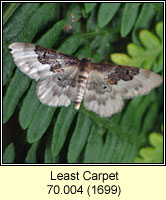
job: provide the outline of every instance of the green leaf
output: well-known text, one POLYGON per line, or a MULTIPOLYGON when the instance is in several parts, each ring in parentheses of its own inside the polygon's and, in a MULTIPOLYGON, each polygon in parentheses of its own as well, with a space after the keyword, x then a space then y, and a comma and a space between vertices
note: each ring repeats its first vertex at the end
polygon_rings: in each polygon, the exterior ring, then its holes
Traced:
POLYGON ((156 12, 155 11, 154 7, 150 4, 146 3, 144 3, 141 9, 141 13, 140 13, 135 25, 134 29, 132 33, 132 40, 135 44, 140 45, 140 43, 138 37, 138 32, 142 29, 148 29, 153 22, 154 17, 156 12))
POLYGON ((87 116, 82 113, 80 113, 77 120, 77 124, 75 129, 72 135, 72 137, 69 144, 68 155, 67 155, 69 164, 70 163, 73 163, 78 162, 77 160, 85 144, 89 133, 91 128, 91 121, 87 116))
POLYGON ((54 156, 52 153, 51 147, 52 137, 51 136, 53 135, 49 135, 47 139, 46 144, 44 155, 44 163, 59 163, 59 156, 54 156))
POLYGON ((76 112, 71 106, 67 108, 62 108, 59 113, 53 130, 53 136, 51 144, 52 153, 54 156, 58 155, 61 150, 61 149, 63 146, 67 136, 69 128, 70 128, 72 122, 76 112), (67 112, 67 116, 66 114, 67 112))
POLYGON ((163 54, 160 54, 158 61, 158 64, 156 61, 153 66, 153 71, 157 73, 158 73, 162 72, 163 68, 163 54))
POLYGON ((10 54, 9 53, 8 46, 4 41, 3 44, 3 86, 7 84, 8 81, 12 75, 14 67, 13 61, 10 54))
POLYGON ((152 5, 157 12, 157 17, 156 15, 157 20, 159 20, 163 19, 163 14, 164 8, 163 10, 164 5, 163 2, 157 3, 158 2, 151 3, 153 2, 149 3, 152 5))
POLYGON ((134 122, 136 117, 136 113, 135 113, 137 109, 141 104, 143 100, 143 98, 141 97, 137 97, 135 98, 132 100, 131 100, 126 109, 125 114, 124 116, 123 114, 123 116, 120 123, 121 123, 121 126, 124 131, 129 132, 129 131, 132 126, 134 122), (133 110, 135 114, 133 117, 133 110))
POLYGON ((146 30, 143 30, 139 32, 139 37, 141 42, 147 50, 148 49, 159 48, 159 50, 161 45, 159 39, 152 33, 151 32, 146 30))
MULTIPOLYGON (((153 93, 150 93, 150 94, 144 97, 143 102, 141 102, 137 108, 139 108, 139 110, 137 109, 135 109, 135 114, 133 118, 134 119, 132 125, 130 127, 130 134, 131 136, 134 131, 136 135, 138 135, 142 128, 141 127, 142 122, 141 120, 144 115, 145 114, 149 104, 151 103, 151 99, 153 98, 153 93)), ((135 100, 136 101, 140 99, 138 98, 142 99, 142 97, 136 97, 136 98, 131 101, 133 101, 135 100)), ((125 128, 127 127, 125 124, 125 128)), ((125 117, 127 118, 126 114, 125 117)), ((131 114, 130 116, 132 117, 131 114)), ((129 117, 128 119, 130 119, 129 117)), ((126 130, 127 132, 127 129, 126 130)))
POLYGON ((22 72, 17 69, 14 76, 11 81, 8 87, 5 95, 3 101, 3 123, 6 123, 8 120, 12 115, 19 101, 19 100, 23 94, 27 89, 29 85, 30 81, 30 79, 28 77, 24 76, 22 72))
POLYGON ((5 24, 15 11, 21 4, 22 3, 7 3, 4 10, 3 15, 3 27, 5 24))
POLYGON ((83 162, 86 163, 96 163, 100 162, 100 157, 101 151, 103 147, 103 139, 104 131, 106 131, 102 128, 98 127, 95 125, 93 125, 93 126, 90 133, 88 138, 87 143, 85 150, 84 158, 83 162))
POLYGON ((15 155, 15 150, 14 145, 15 144, 11 143, 5 148, 5 150, 3 154, 3 163, 14 163, 15 155))
POLYGON ((130 32, 133 27, 135 23, 135 21, 137 17, 139 9, 140 3, 126 3, 124 9, 124 11, 122 15, 121 31, 121 36, 124 37, 130 32))
POLYGON ((109 58, 110 53, 107 54, 106 52, 110 52, 112 49, 112 45, 109 45, 112 43, 116 41, 118 37, 117 35, 117 31, 120 31, 116 29, 116 30, 112 28, 111 28, 108 30, 104 31, 104 38, 102 34, 94 38, 94 39, 91 44, 92 49, 97 49, 96 52, 98 54, 99 58, 97 59, 99 63, 100 62, 102 61, 100 60, 108 60, 109 58))
POLYGON ((90 14, 89 18, 87 19, 86 26, 87 32, 92 31, 94 31, 96 29, 97 25, 96 13, 96 9, 94 9, 90 14))
POLYGON ((62 53, 68 54, 70 55, 74 53, 79 46, 81 41, 81 37, 80 39, 79 35, 75 35, 73 36, 72 36, 66 39, 58 49, 59 52, 64 52, 62 53))
POLYGON ((112 19, 114 17, 120 6, 120 3, 102 3, 100 6, 100 8, 98 14, 98 24, 100 28, 101 28, 108 24, 112 19))
POLYGON ((162 21, 158 23, 157 22, 156 28, 156 32, 162 42, 163 40, 163 21, 162 21))
POLYGON ((130 61, 131 63, 131 59, 128 55, 121 53, 112 53, 110 57, 113 62, 119 65, 129 65, 130 61))
POLYGON ((54 47, 52 46, 55 45, 59 38, 64 26, 64 20, 60 20, 62 21, 59 21, 54 25, 44 34, 40 38, 37 42, 37 44, 42 45, 40 46, 44 46, 48 48, 54 47))
POLYGON ((84 4, 85 8, 85 11, 88 13, 92 11, 96 5, 98 3, 86 3, 84 4))
POLYGON ((30 89, 29 90, 23 101, 23 103, 20 110, 19 117, 19 122, 22 128, 24 129, 28 128, 28 127, 32 121, 40 105, 39 99, 37 98, 36 91, 36 84, 37 83, 33 82, 30 89))
POLYGON ((30 18, 26 24, 26 25, 17 38, 17 41, 29 42, 33 40, 36 35, 36 34, 40 32, 40 28, 41 29, 45 27, 49 25, 47 24, 54 22, 54 20, 58 19, 59 15, 59 4, 55 3, 45 3, 41 5, 37 10, 30 18), (46 14, 49 13, 51 14, 46 14))
POLYGON ((25 163, 37 163, 37 151, 39 144, 37 141, 36 143, 32 144, 29 150, 28 151, 28 152, 25 159, 25 163))
POLYGON ((106 136, 105 142, 100 155, 100 163, 114 163, 118 160, 115 158, 113 158, 113 157, 115 153, 120 151, 120 147, 117 145, 119 140, 118 136, 114 135, 112 135, 109 131, 106 136))
POLYGON ((140 149, 139 153, 141 157, 136 157, 134 161, 136 163, 162 163, 163 161, 163 135, 155 132, 152 132, 149 136, 149 141, 151 145, 151 147, 147 147, 143 148, 140 149))
POLYGON ((39 140, 45 132, 47 129, 51 121, 51 120, 56 108, 49 107, 45 105, 41 104, 34 117, 33 116, 33 120, 30 125, 27 132, 27 140, 29 143, 33 143, 39 140))
POLYGON ((136 57, 136 59, 139 55, 140 56, 145 53, 144 47, 143 49, 142 47, 137 45, 133 43, 131 43, 127 45, 127 49, 128 53, 131 57, 136 57))
POLYGON ((89 46, 86 46, 86 47, 79 50, 79 51, 74 55, 80 59, 87 58, 91 58, 92 50, 93 49, 89 46))
MULTIPOLYGON (((20 33, 25 30, 26 32, 27 24, 27 23, 31 18, 35 12, 39 8, 40 4, 41 3, 22 3, 18 8, 13 14, 5 25, 3 31, 3 40, 4 40, 8 43, 10 43, 17 40, 18 37, 20 37, 20 33)), ((31 30, 32 32, 32 28, 31 26, 31 30)), ((31 34, 30 32, 27 33, 31 34)))
POLYGON ((155 101, 151 103, 149 107, 148 111, 145 116, 144 119, 144 121, 142 127, 143 132, 148 132, 153 129, 153 124, 154 126, 155 121, 157 118, 159 110, 159 106, 157 102, 155 102, 155 101), (150 122, 152 123, 149 123, 150 122))

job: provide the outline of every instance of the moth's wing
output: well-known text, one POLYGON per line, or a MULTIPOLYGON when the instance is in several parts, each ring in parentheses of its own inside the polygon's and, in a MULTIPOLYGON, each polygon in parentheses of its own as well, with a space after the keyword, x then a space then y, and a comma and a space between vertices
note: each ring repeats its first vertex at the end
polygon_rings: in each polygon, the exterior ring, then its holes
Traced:
POLYGON ((44 79, 39 81, 37 85, 37 95, 41 102, 50 106, 68 106, 71 102, 71 100, 74 100, 76 95, 76 82, 78 70, 78 68, 74 67, 68 67, 70 68, 66 68, 63 72, 54 73, 56 74, 49 76, 44 79))
POLYGON ((84 106, 89 110, 93 111, 98 114, 102 117, 109 117, 115 113, 119 112, 121 109, 123 105, 123 100, 120 93, 113 87, 106 82, 104 80, 99 74, 94 71, 92 71, 88 81, 86 91, 84 97, 84 106))
POLYGON ((148 94, 151 90, 157 87, 161 84, 162 80, 162 78, 160 75, 153 72, 149 70, 147 70, 140 68, 124 66, 120 66, 111 64, 106 65, 108 64, 103 65, 99 64, 94 64, 94 70, 99 73, 103 80, 109 84, 118 92, 125 98, 131 98, 135 96, 148 94))
POLYGON ((37 80, 44 78, 48 76, 52 76, 56 71, 60 71, 67 67, 78 66, 80 62, 79 60, 71 56, 66 55, 61 53, 59 53, 54 50, 41 47, 41 46, 29 43, 13 43, 9 45, 9 49, 13 57, 15 63, 20 70, 31 78, 37 80))
POLYGON ((86 92, 84 98, 84 103, 86 108, 93 111, 97 113, 103 117, 109 117, 113 114, 120 111, 123 105, 123 98, 130 98, 139 95, 144 95, 149 93, 153 88, 157 87, 161 84, 162 80, 161 76, 153 72, 146 70, 138 68, 129 67, 113 65, 106 65, 96 64, 92 63, 93 67, 88 83, 86 92))

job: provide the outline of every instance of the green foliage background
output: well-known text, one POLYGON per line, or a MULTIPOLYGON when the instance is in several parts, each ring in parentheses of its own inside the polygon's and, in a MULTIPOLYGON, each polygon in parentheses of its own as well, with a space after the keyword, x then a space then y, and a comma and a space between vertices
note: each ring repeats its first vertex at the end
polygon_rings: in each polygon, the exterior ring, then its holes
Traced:
MULTIPOLYGON (((163 96, 162 86, 152 91, 149 95, 137 97, 127 101, 123 110, 111 118, 101 118, 97 115, 87 110, 81 104, 81 108, 77 113, 73 108, 73 104, 68 107, 56 108, 49 107, 40 103, 36 96, 36 83, 19 71, 14 64, 8 50, 8 45, 13 42, 32 42, 50 48, 54 48, 61 52, 68 54, 72 54, 80 58, 87 57, 96 62, 110 62, 110 56, 115 63, 147 68, 159 73, 163 73, 163 46, 162 42, 163 34, 163 3, 4 3, 3 8, 3 91, 4 96, 3 103, 3 122, 6 123, 4 130, 10 129, 11 139, 8 143, 9 145, 4 149, 3 160, 4 163, 121 163, 148 162, 159 163, 163 162, 162 133, 157 133, 153 134, 153 141, 160 141, 157 146, 155 142, 149 141, 148 134, 152 131, 161 132, 161 125, 163 122, 163 96), (149 155, 139 157, 139 149, 147 146, 151 146, 149 155), (155 148, 159 148, 159 151, 154 151, 155 148), (114 52, 124 52, 124 54, 116 53, 114 52), (71 26, 72 30, 66 28, 71 26)), ((2 133, 7 135, 7 130, 2 133)))

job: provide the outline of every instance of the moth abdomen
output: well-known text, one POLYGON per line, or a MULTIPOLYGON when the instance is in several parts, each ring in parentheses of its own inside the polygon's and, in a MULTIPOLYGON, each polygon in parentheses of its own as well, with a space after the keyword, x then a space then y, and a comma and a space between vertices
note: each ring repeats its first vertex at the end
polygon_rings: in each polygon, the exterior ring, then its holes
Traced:
POLYGON ((86 85, 89 77, 89 73, 85 71, 80 71, 78 76, 77 83, 76 95, 75 102, 75 109, 79 109, 81 101, 82 101, 86 88, 86 85))

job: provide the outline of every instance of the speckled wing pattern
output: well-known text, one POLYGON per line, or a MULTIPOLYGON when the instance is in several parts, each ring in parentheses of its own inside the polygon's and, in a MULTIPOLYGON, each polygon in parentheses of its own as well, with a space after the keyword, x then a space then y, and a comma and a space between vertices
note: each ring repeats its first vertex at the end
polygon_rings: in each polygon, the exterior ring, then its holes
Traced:
POLYGON ((151 71, 133 67, 113 65, 114 64, 105 64, 93 63, 86 59, 79 60, 79 59, 63 54, 51 49, 44 48, 34 44, 26 43, 13 43, 8 47, 18 68, 29 77, 38 81, 37 88, 37 94, 41 102, 50 106, 68 106, 73 100, 75 103, 75 109, 79 109, 81 101, 84 99, 84 106, 89 110, 93 111, 103 117, 109 117, 120 111, 123 105, 123 98, 131 98, 135 96, 148 94, 153 88, 157 87, 161 84, 162 80, 161 76, 151 71))

